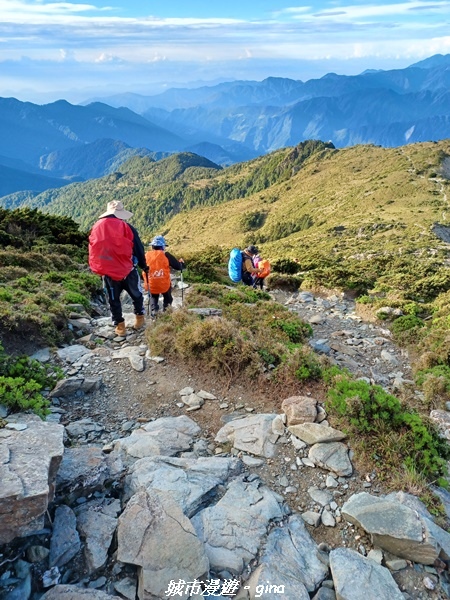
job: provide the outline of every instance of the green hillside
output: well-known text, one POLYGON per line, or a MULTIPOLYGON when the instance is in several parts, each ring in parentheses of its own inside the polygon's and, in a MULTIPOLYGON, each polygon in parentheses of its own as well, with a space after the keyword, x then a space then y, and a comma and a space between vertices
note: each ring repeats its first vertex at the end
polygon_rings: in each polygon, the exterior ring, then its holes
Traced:
POLYGON ((48 190, 32 198, 3 198, 0 202, 3 206, 27 206, 40 209, 49 213, 74 218, 83 229, 89 229, 110 200, 119 199, 134 213, 133 222, 145 238, 163 227, 168 220, 177 213, 188 211, 194 207, 216 205, 232 199, 243 197, 268 188, 275 183, 289 179, 311 155, 333 148, 331 144, 313 141, 302 143, 297 147, 282 150, 261 158, 224 169, 205 158, 192 153, 179 153, 155 162, 146 157, 135 157, 123 164, 117 172, 105 177, 71 185, 61 190, 48 190))
POLYGON ((372 146, 356 146, 346 149, 325 151, 309 158, 300 170, 287 181, 273 185, 263 192, 216 207, 197 209, 189 214, 188 223, 183 214, 175 216, 167 225, 167 234, 180 251, 191 250, 194 238, 196 247, 204 247, 213 243, 229 247, 253 242, 260 244, 266 254, 274 258, 296 258, 302 261, 311 251, 329 256, 357 253, 361 257, 382 245, 383 251, 400 251, 399 240, 409 245, 418 245, 425 248, 436 243, 436 238, 430 233, 430 225, 437 221, 444 223, 450 220, 448 197, 450 173, 446 161, 450 161, 450 140, 437 143, 427 143, 389 149, 372 146))

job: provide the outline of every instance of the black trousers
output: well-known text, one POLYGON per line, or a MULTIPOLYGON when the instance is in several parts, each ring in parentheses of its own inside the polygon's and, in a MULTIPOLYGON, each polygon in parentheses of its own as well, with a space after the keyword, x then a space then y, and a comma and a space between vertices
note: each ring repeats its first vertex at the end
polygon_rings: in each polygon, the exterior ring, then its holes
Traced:
MULTIPOLYGON (((171 287, 167 292, 162 293, 163 299, 163 310, 165 310, 168 306, 172 305, 173 299, 171 291, 171 287)), ((151 310, 152 314, 158 312, 159 308, 159 298, 160 294, 151 294, 151 310)))
POLYGON ((126 278, 120 281, 116 281, 107 276, 104 276, 104 284, 107 292, 113 323, 116 325, 124 321, 120 297, 122 291, 126 291, 132 299, 135 315, 141 315, 145 314, 144 307, 144 301, 140 279, 137 269, 133 268, 126 278))
POLYGON ((242 275, 242 281, 245 285, 249 286, 253 286, 254 281, 250 272, 244 272, 242 275))

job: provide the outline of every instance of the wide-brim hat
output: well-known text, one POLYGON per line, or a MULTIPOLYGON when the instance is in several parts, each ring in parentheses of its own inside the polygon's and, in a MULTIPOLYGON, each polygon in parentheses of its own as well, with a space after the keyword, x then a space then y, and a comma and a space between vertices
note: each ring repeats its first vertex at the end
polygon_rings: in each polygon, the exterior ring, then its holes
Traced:
POLYGON ((123 220, 127 220, 132 217, 133 213, 124 209, 123 203, 120 201, 112 201, 107 204, 107 208, 106 212, 102 214, 99 218, 106 217, 106 216, 113 215, 118 218, 123 220))

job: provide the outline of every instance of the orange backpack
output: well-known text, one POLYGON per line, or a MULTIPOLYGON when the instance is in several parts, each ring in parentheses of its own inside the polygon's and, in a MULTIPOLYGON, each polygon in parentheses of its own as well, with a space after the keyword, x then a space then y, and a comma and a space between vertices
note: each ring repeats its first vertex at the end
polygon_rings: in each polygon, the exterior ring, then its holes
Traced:
POLYGON ((265 278, 269 275, 271 271, 270 262, 267 260, 261 260, 258 264, 258 268, 263 270, 262 271, 262 272, 257 275, 257 277, 263 279, 265 278))
MULTIPOLYGON (((146 263, 149 268, 149 274, 148 276, 150 289, 150 293, 154 294, 158 294, 167 292, 171 286, 169 261, 163 250, 152 250, 145 253, 146 263)), ((148 290, 147 278, 144 273, 144 286, 145 290, 148 290)))

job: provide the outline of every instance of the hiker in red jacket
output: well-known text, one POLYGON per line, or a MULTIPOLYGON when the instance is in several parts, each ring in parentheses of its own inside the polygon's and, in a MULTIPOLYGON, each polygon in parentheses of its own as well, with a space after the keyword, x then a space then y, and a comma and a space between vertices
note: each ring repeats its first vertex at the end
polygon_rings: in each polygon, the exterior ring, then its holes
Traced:
POLYGON ((102 276, 107 293, 113 322, 116 326, 115 333, 120 336, 124 336, 126 331, 120 298, 120 294, 124 290, 129 294, 132 300, 136 317, 133 328, 138 329, 145 325, 145 318, 144 301, 137 265, 145 272, 149 272, 145 259, 144 247, 135 228, 126 222, 133 214, 125 209, 121 201, 112 201, 107 204, 107 211, 102 214, 94 225, 89 236, 89 265, 92 271, 102 276))
POLYGON ((144 287, 148 290, 148 282, 150 287, 151 301, 151 316, 155 317, 159 309, 159 295, 162 294, 163 298, 163 311, 172 304, 173 300, 171 289, 170 268, 177 270, 182 271, 184 267, 184 262, 182 259, 178 260, 165 250, 167 244, 163 236, 157 235, 151 242, 152 250, 148 251, 145 255, 146 262, 149 267, 149 272, 144 279, 144 287))

